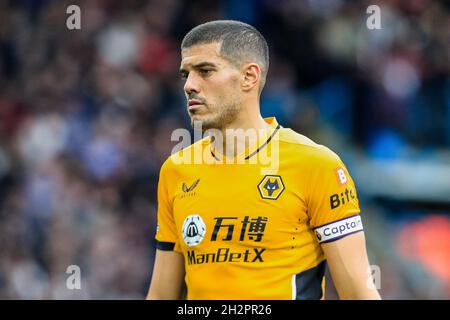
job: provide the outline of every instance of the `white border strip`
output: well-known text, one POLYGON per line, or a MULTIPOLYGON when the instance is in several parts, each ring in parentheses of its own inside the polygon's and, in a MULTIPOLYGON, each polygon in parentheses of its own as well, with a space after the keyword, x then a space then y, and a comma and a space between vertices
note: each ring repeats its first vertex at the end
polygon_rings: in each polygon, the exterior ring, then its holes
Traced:
POLYGON ((292 291, 292 300, 296 300, 297 296, 296 278, 296 277, 295 273, 294 275, 292 275, 291 283, 292 291))

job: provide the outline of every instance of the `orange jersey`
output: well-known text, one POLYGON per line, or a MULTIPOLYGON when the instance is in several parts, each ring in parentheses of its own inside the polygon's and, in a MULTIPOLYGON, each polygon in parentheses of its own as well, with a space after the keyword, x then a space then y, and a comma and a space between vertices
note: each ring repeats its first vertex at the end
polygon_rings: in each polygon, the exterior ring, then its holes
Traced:
POLYGON ((265 134, 264 140, 243 152, 239 163, 225 164, 220 154, 213 149, 208 138, 199 141, 168 158, 161 168, 158 190, 158 209, 157 248, 161 250, 173 250, 184 254, 188 299, 319 299, 324 297, 324 275, 327 261, 319 243, 333 241, 362 230, 359 206, 355 186, 344 164, 336 154, 327 148, 290 129, 281 127, 274 118, 267 118, 270 128, 265 134), (179 160, 197 151, 207 158, 201 163, 187 163, 179 160), (264 151, 272 162, 251 161, 264 151))

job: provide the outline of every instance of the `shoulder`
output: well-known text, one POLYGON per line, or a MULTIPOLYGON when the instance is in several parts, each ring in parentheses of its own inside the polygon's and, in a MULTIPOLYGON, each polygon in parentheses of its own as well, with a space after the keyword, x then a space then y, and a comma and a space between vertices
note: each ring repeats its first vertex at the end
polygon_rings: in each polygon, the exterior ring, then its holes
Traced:
POLYGON ((181 170, 185 170, 187 166, 191 166, 194 162, 194 156, 196 152, 203 152, 205 146, 209 146, 210 142, 210 137, 205 137, 186 147, 170 155, 164 162, 161 167, 160 175, 174 173, 181 170))
POLYGON ((340 157, 332 150, 326 146, 317 143, 311 139, 307 137, 288 128, 283 128, 280 130, 279 141, 289 152, 302 158, 308 161, 315 166, 327 165, 336 163, 341 162, 340 157))

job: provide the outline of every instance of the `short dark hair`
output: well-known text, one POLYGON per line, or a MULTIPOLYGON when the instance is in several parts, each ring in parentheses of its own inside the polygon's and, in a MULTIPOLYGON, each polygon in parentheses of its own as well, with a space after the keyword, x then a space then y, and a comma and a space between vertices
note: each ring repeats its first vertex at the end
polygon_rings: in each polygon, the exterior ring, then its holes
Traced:
POLYGON ((181 50, 198 44, 221 43, 220 52, 221 56, 238 66, 249 60, 253 60, 259 64, 261 68, 261 83, 260 92, 264 86, 269 66, 269 51, 267 43, 265 39, 257 29, 250 25, 239 21, 229 20, 216 20, 199 25, 188 32, 182 41, 181 46, 181 50))

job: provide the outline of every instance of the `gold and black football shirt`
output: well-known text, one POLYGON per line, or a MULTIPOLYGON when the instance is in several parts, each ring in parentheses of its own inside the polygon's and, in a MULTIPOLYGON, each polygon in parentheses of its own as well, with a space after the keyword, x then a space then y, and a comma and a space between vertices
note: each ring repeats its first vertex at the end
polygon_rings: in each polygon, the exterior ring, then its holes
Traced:
POLYGON ((186 280, 189 299, 320 299, 324 297, 324 275, 326 263, 320 243, 333 241, 362 230, 358 200, 354 183, 341 159, 329 149, 288 128, 281 127, 274 118, 267 118, 270 127, 256 145, 249 148, 230 163, 218 152, 213 149, 209 138, 205 138, 169 157, 161 168, 158 189, 158 224, 156 236, 157 248, 161 250, 174 250, 183 254, 185 260, 186 280))

